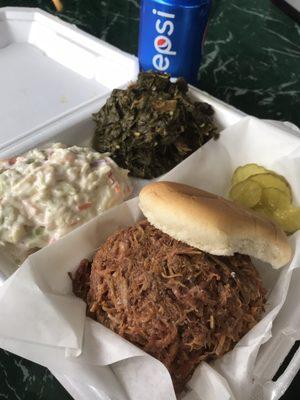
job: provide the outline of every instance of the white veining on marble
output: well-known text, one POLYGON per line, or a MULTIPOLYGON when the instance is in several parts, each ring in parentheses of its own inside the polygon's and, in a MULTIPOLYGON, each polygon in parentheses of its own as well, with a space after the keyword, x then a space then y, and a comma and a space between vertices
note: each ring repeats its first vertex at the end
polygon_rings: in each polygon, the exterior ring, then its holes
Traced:
POLYGON ((230 58, 225 61, 219 60, 218 65, 213 71, 214 78, 217 79, 217 74, 220 72, 225 72, 227 68, 227 66, 235 61, 233 57, 230 58))
POLYGON ((22 371, 23 375, 23 382, 27 381, 28 379, 31 380, 31 376, 28 369, 27 369, 25 365, 23 365, 22 360, 18 360, 20 361, 15 361, 15 365, 22 371))
POLYGON ((274 22, 278 23, 282 23, 282 21, 278 19, 273 18, 265 14, 260 13, 260 12, 244 8, 245 7, 240 7, 235 4, 232 4, 232 7, 241 11, 244 13, 255 15, 255 16, 263 19, 264 20, 274 21, 274 22))
MULTIPOLYGON (((269 28, 264 28, 264 30, 270 33, 279 38, 285 42, 289 43, 290 45, 294 46, 300 50, 300 42, 297 43, 297 44, 290 40, 284 36, 280 34, 276 31, 273 30, 269 28)), ((300 30, 298 31, 299 35, 300 35, 300 30)))
POLYGON ((206 44, 212 44, 210 43, 217 44, 224 44, 228 43, 234 39, 234 37, 231 31, 229 31, 226 38, 224 39, 219 39, 212 41, 208 40, 207 39, 206 44))
POLYGON ((214 49, 210 52, 206 54, 203 61, 200 70, 200 74, 202 70, 204 71, 217 57, 219 53, 219 48, 217 44, 214 49))
POLYGON ((127 0, 128 2, 129 3, 133 5, 138 8, 140 7, 139 2, 136 0, 127 0))
POLYGON ((101 39, 105 41, 109 32, 115 24, 118 19, 119 19, 120 15, 119 13, 118 13, 114 15, 111 20, 107 25, 102 31, 101 39))
POLYGON ((289 49, 287 51, 279 50, 278 49, 262 47, 262 49, 271 53, 276 53, 284 55, 291 57, 295 57, 300 58, 300 52, 296 52, 292 51, 289 49))
POLYGON ((14 400, 22 400, 21 398, 16 391, 14 387, 10 384, 10 380, 8 379, 8 375, 5 368, 4 367, 0 361, 0 368, 3 372, 5 377, 5 383, 6 385, 11 391, 15 397, 14 396, 14 400))

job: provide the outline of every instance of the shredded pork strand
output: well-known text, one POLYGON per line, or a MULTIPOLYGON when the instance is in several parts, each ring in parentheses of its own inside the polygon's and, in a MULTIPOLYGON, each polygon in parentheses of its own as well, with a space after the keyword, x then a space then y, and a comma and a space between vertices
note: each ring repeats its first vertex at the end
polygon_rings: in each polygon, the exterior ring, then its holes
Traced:
POLYGON ((73 289, 75 294, 84 299, 88 305, 88 315, 160 360, 169 369, 177 394, 181 391, 199 363, 204 360, 208 361, 221 356, 232 348, 260 319, 264 310, 265 294, 260 278, 249 257, 238 254, 232 257, 220 257, 210 255, 172 238, 152 226, 146 220, 110 236, 97 252, 91 265, 87 260, 82 261, 73 279, 73 289))

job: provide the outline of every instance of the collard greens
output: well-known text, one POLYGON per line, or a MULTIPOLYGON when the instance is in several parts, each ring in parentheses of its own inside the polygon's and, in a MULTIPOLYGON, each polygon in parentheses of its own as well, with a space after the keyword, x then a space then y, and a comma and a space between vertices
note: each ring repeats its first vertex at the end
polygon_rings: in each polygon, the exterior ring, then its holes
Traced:
POLYGON ((114 160, 120 166, 129 170, 132 177, 151 178, 157 177, 167 172, 210 139, 217 137, 217 130, 213 117, 214 112, 211 106, 206 103, 192 100, 188 93, 188 86, 184 79, 180 78, 175 82, 170 82, 170 76, 166 74, 158 74, 150 72, 141 72, 137 81, 125 90, 115 89, 106 103, 94 117, 96 124, 94 140, 94 148, 100 152, 109 152, 114 160))

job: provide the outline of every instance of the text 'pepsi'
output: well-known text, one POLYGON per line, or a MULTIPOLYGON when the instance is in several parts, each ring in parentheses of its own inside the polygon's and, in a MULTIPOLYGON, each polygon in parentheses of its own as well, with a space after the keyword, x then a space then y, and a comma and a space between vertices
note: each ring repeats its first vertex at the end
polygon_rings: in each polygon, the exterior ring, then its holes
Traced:
POLYGON ((151 70, 168 73, 173 77, 183 76, 189 82, 196 82, 198 71, 201 63, 203 42, 208 20, 212 0, 141 0, 139 43, 139 58, 140 68, 145 71, 151 70))

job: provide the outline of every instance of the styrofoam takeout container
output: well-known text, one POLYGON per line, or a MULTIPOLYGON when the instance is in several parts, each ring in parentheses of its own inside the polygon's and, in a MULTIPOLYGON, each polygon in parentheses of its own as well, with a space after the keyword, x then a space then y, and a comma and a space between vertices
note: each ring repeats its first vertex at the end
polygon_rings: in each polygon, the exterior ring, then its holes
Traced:
MULTIPOLYGON (((136 58, 96 38, 57 18, 37 9, 0 7, 0 116, 1 123, 0 140, 0 157, 4 158, 13 156, 49 142, 59 141, 69 145, 80 145, 89 144, 93 135, 94 125, 91 115, 103 105, 113 88, 126 86, 129 82, 135 79, 138 72, 138 64, 136 58)), ((273 337, 260 353, 257 369, 258 377, 262 370, 264 382, 270 382, 264 394, 259 393, 257 399, 278 399, 290 383, 300 366, 300 351, 297 352, 286 371, 276 383, 271 381, 274 374, 294 342, 288 334, 282 334, 288 325, 289 315, 283 309, 274 327, 273 337)), ((201 91, 191 87, 191 91, 194 97, 209 103, 214 107, 217 122, 221 130, 227 128, 243 118, 245 114, 201 91)), ((53 372, 75 399, 102 399, 101 395, 88 386, 74 381, 66 376, 60 376, 53 372)), ((0 284, 11 274, 15 267, 4 254, 0 254, 0 284)))

